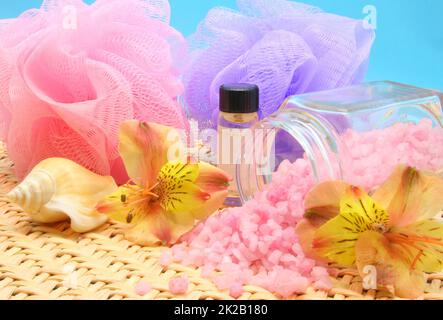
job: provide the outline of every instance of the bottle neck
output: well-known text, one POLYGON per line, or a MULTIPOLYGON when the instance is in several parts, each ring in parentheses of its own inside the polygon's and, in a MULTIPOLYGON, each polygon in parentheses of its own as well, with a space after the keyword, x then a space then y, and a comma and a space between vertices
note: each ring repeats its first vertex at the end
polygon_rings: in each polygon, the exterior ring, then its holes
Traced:
POLYGON ((224 120, 232 123, 236 123, 240 124, 247 123, 256 122, 258 119, 258 114, 257 112, 249 113, 233 113, 221 112, 220 110, 220 117, 224 119, 224 120))

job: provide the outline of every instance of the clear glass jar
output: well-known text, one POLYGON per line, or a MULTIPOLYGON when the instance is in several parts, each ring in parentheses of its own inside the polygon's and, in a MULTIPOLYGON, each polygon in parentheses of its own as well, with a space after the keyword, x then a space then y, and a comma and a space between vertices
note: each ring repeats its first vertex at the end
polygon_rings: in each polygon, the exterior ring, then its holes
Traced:
MULTIPOLYGON (((350 150, 349 140, 353 134, 366 134, 363 140, 368 139, 373 132, 379 133, 401 123, 418 125, 426 119, 428 125, 435 127, 442 127, 443 121, 442 107, 443 103, 443 94, 439 92, 386 81, 387 82, 375 82, 333 90, 295 96, 288 98, 276 113, 261 121, 253 127, 256 139, 253 147, 256 155, 250 163, 238 165, 236 170, 237 184, 241 199, 245 202, 253 197, 255 193, 261 190, 271 181, 273 173, 283 160, 295 161, 301 158, 306 159, 310 164, 314 178, 317 182, 334 179, 343 179, 353 184, 355 182, 345 173, 356 165, 355 150, 350 150)), ((368 146, 365 151, 364 141, 357 146, 364 153, 389 153, 389 150, 377 150, 377 146, 368 146)))

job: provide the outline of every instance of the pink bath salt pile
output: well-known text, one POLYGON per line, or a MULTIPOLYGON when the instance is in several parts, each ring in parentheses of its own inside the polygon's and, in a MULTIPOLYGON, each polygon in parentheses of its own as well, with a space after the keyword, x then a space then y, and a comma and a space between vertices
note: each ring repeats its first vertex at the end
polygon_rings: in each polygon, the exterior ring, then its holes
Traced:
MULTIPOLYGON (((182 238, 180 243, 165 251, 162 260, 164 266, 172 261, 195 267, 201 267, 202 275, 212 280, 220 290, 230 290, 237 297, 237 289, 246 284, 260 286, 283 297, 289 297, 295 294, 304 293, 309 286, 323 290, 331 289, 331 281, 327 270, 305 256, 293 229, 304 214, 304 198, 315 184, 309 163, 306 159, 300 159, 292 163, 284 161, 273 175, 273 180, 264 190, 256 194, 255 198, 239 208, 231 208, 211 216, 182 238)), ((346 179, 369 189, 379 185, 390 175, 397 164, 404 163, 421 169, 436 170, 443 168, 443 130, 433 128, 429 122, 424 121, 417 125, 399 124, 386 129, 366 133, 346 132, 342 135, 343 142, 350 151, 351 162, 345 168, 346 179)))
POLYGON ((168 260, 167 256, 172 254, 172 260, 184 264, 202 268, 203 276, 210 278, 220 290, 229 290, 233 297, 238 297, 237 289, 246 284, 261 286, 286 298, 296 293, 304 293, 309 285, 315 283, 322 284, 322 288, 331 286, 328 273, 325 269, 318 267, 314 269, 316 261, 306 258, 298 242, 294 229, 295 224, 300 220, 303 214, 303 196, 313 187, 314 183, 307 162, 299 161, 293 164, 287 162, 283 163, 273 179, 273 188, 260 194, 252 201, 240 208, 233 208, 212 216, 203 223, 199 224, 193 231, 182 238, 182 242, 164 253, 163 263, 168 260), (221 275, 213 271, 222 271, 221 275))
POLYGON ((344 170, 345 180, 356 185, 362 186, 368 189, 378 186, 386 180, 398 164, 405 164, 416 167, 419 170, 440 171, 443 167, 443 129, 436 127, 432 127, 431 120, 422 120, 418 125, 402 123, 397 124, 385 130, 377 130, 361 134, 354 131, 348 130, 342 137, 348 153, 343 166, 344 170))

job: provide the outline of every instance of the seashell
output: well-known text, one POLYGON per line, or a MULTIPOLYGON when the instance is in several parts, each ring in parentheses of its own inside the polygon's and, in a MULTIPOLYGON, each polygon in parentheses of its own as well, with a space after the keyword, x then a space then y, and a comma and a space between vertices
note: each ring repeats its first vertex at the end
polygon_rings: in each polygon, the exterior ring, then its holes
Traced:
POLYGON ((95 211, 95 207, 100 200, 118 189, 112 177, 106 177, 98 175, 70 160, 61 158, 49 158, 39 163, 19 185, 7 194, 8 199, 22 207, 24 211, 28 213, 34 221, 42 223, 53 223, 70 219, 72 230, 82 233, 90 231, 105 223, 108 219, 106 215, 100 214, 95 211))

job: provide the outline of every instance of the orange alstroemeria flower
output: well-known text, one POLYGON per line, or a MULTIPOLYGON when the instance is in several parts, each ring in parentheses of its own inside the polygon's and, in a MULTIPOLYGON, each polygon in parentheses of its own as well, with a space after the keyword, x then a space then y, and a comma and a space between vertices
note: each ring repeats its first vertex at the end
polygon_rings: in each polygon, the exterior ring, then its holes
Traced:
POLYGON ((309 193, 305 201, 305 218, 297 225, 296 230, 302 245, 308 256, 327 262, 333 262, 346 267, 356 266, 360 274, 364 277, 366 265, 375 267, 378 284, 387 287, 393 287, 396 295, 406 298, 416 298, 423 294, 425 284, 424 273, 442 272, 443 268, 443 223, 435 217, 443 210, 443 180, 435 174, 420 172, 411 167, 399 166, 388 180, 370 196, 361 188, 349 185, 340 181, 325 182, 320 184, 309 193))
POLYGON ((216 211, 223 203, 227 195, 230 178, 225 172, 207 163, 175 160, 184 149, 178 139, 171 139, 179 136, 175 129, 152 123, 147 123, 131 120, 122 124, 119 135, 119 151, 131 180, 128 184, 122 186, 114 193, 98 204, 97 209, 100 213, 105 213, 111 218, 129 225, 126 235, 129 240, 141 245, 173 244, 184 234, 192 229, 197 221, 204 219, 216 211))

